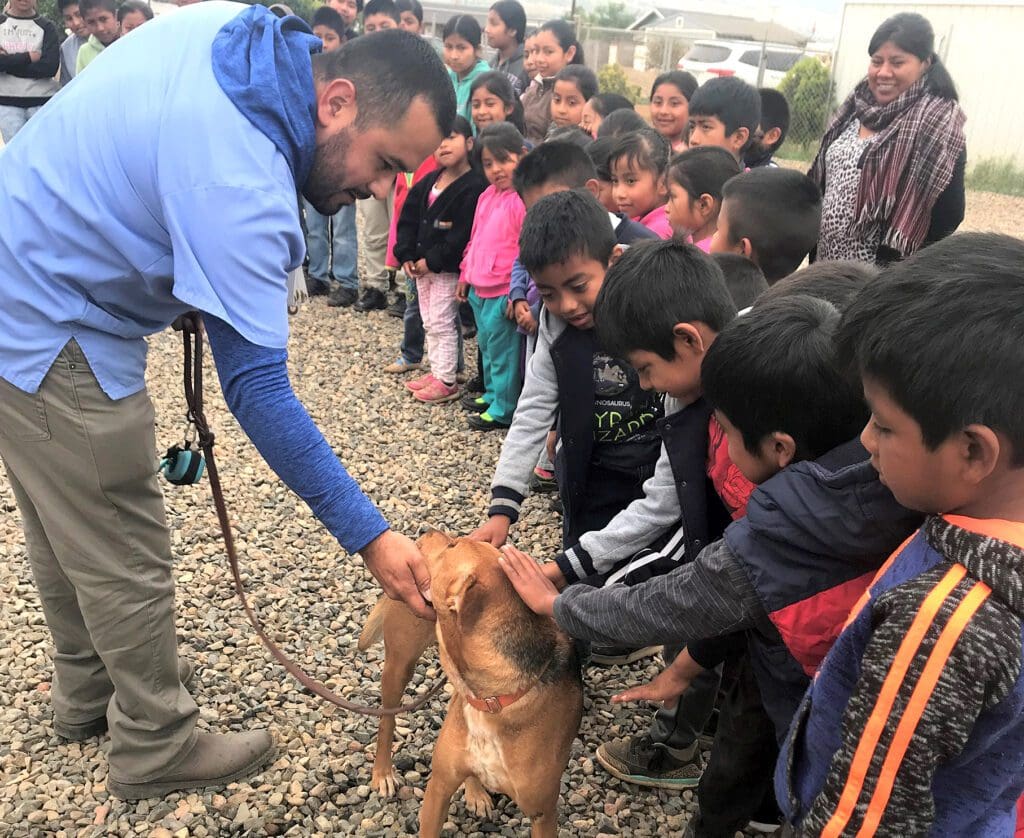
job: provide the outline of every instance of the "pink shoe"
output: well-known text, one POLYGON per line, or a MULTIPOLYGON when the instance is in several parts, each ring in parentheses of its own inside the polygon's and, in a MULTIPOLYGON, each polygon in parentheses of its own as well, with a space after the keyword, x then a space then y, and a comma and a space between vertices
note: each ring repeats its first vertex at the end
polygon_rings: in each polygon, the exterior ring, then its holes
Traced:
POLYGON ((447 385, 437 378, 433 378, 427 385, 421 388, 414 393, 414 398, 422 402, 430 404, 440 404, 452 401, 459 397, 459 389, 457 384, 447 385))
POLYGON ((411 381, 405 382, 405 387, 414 393, 425 387, 432 381, 435 379, 432 373, 427 373, 427 374, 411 381))

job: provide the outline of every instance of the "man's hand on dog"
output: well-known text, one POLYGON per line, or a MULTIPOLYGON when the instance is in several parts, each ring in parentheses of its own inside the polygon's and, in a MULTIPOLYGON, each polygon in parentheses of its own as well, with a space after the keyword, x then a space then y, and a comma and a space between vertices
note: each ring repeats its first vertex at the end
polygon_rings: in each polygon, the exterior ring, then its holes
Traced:
POLYGON ((507 515, 492 515, 487 522, 469 534, 468 538, 473 540, 486 542, 497 548, 505 544, 511 524, 511 520, 507 515))
POLYGON ((390 598, 403 601, 414 614, 422 619, 435 620, 435 613, 430 603, 430 577, 425 558, 414 542, 407 537, 391 530, 387 530, 360 551, 367 567, 390 598))
POLYGON ((531 557, 510 545, 505 545, 501 550, 499 563, 519 595, 530 609, 540 615, 553 617, 553 604, 558 595, 558 589, 541 568, 531 557))

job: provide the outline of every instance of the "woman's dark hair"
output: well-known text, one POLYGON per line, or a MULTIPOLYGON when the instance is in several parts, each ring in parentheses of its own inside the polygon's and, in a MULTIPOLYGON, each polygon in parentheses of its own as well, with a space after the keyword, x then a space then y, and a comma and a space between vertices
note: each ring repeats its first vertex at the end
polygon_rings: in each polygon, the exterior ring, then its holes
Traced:
POLYGON ((477 90, 482 87, 497 97, 506 105, 512 108, 506 119, 521 133, 525 133, 525 126, 523 109, 519 99, 515 94, 511 81, 505 73, 498 71, 490 71, 482 74, 473 80, 470 89, 470 100, 477 90))
POLYGON ((693 201, 707 193, 720 202, 724 185, 729 179, 741 173, 742 169, 734 156, 724 149, 716 146, 699 146, 684 151, 672 158, 668 170, 668 178, 684 189, 693 201))
POLYGON ((473 139, 473 128, 469 121, 461 115, 457 115, 454 120, 450 134, 459 134, 468 139, 473 139))
POLYGON ((570 23, 561 19, 551 19, 538 28, 537 33, 548 31, 554 35, 563 51, 567 51, 571 47, 575 47, 575 54, 569 64, 584 64, 583 48, 577 39, 574 28, 570 23))
POLYGON ((584 101, 588 100, 596 94, 598 89, 598 80, 596 74, 590 69, 582 65, 573 64, 563 68, 556 76, 555 81, 572 81, 583 96, 584 101))
POLYGON ((620 108, 608 114, 602 121, 597 133, 598 138, 610 137, 615 138, 649 127, 642 117, 633 109, 620 108))
POLYGON ((868 49, 869 56, 874 54, 883 44, 890 42, 905 52, 915 55, 921 62, 930 60, 931 65, 926 74, 928 91, 939 98, 957 101, 958 97, 954 82, 945 66, 934 50, 935 41, 933 27, 926 18, 916 13, 899 13, 885 20, 877 29, 871 39, 868 49))
POLYGON ((477 20, 472 15, 455 15, 448 20, 442 31, 442 41, 453 35, 458 35, 475 48, 480 48, 482 41, 482 30, 477 20))
POLYGON ((511 155, 522 155, 524 151, 525 141, 522 135, 514 126, 507 122, 500 122, 488 126, 477 136, 474 146, 474 157, 479 165, 482 160, 482 154, 484 150, 489 151, 494 158, 501 162, 507 161, 511 155))
POLYGON ((622 136, 609 153, 608 161, 609 169, 613 168, 615 163, 624 159, 632 165, 636 165, 639 169, 653 172, 657 178, 664 174, 668 165, 671 149, 664 137, 650 127, 622 136))
POLYGON ((603 118, 618 110, 634 110, 634 106, 632 102, 624 96, 614 93, 599 93, 589 98, 592 109, 603 118))
POLYGON ((688 102, 699 86, 697 79, 689 72, 678 70, 674 70, 662 74, 657 77, 652 85, 649 98, 653 98, 653 96, 658 87, 664 84, 671 84, 677 88, 688 102))
POLYGON ((520 45, 525 41, 527 20, 524 8, 517 0, 499 0, 490 6, 490 10, 495 12, 505 25, 507 29, 514 29, 516 40, 520 45))

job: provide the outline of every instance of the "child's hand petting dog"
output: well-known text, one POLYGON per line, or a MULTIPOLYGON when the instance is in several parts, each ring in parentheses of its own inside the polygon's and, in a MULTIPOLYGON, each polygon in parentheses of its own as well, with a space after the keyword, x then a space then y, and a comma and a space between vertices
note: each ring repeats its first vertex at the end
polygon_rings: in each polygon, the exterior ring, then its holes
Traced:
POLYGON ((501 550, 502 554, 499 558, 499 563, 519 595, 531 610, 542 616, 553 616, 553 604, 558 595, 558 589, 541 568, 531 557, 507 543, 501 550))
POLYGON ((692 680, 704 670, 690 656, 685 648, 671 664, 650 682, 612 696, 612 703, 622 703, 645 700, 661 704, 666 707, 674 706, 675 702, 689 687, 692 680))

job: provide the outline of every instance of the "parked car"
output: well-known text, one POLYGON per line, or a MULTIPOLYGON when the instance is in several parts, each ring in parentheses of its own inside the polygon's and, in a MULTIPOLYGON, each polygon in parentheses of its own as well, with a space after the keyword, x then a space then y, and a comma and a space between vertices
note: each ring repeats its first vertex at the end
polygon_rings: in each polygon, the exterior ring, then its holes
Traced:
POLYGON ((787 71, 806 54, 804 50, 794 46, 748 41, 698 40, 678 63, 678 68, 692 73, 700 83, 717 76, 735 76, 753 85, 774 88, 779 84, 787 71), (758 77, 763 51, 764 57, 764 73, 759 85, 758 77))

